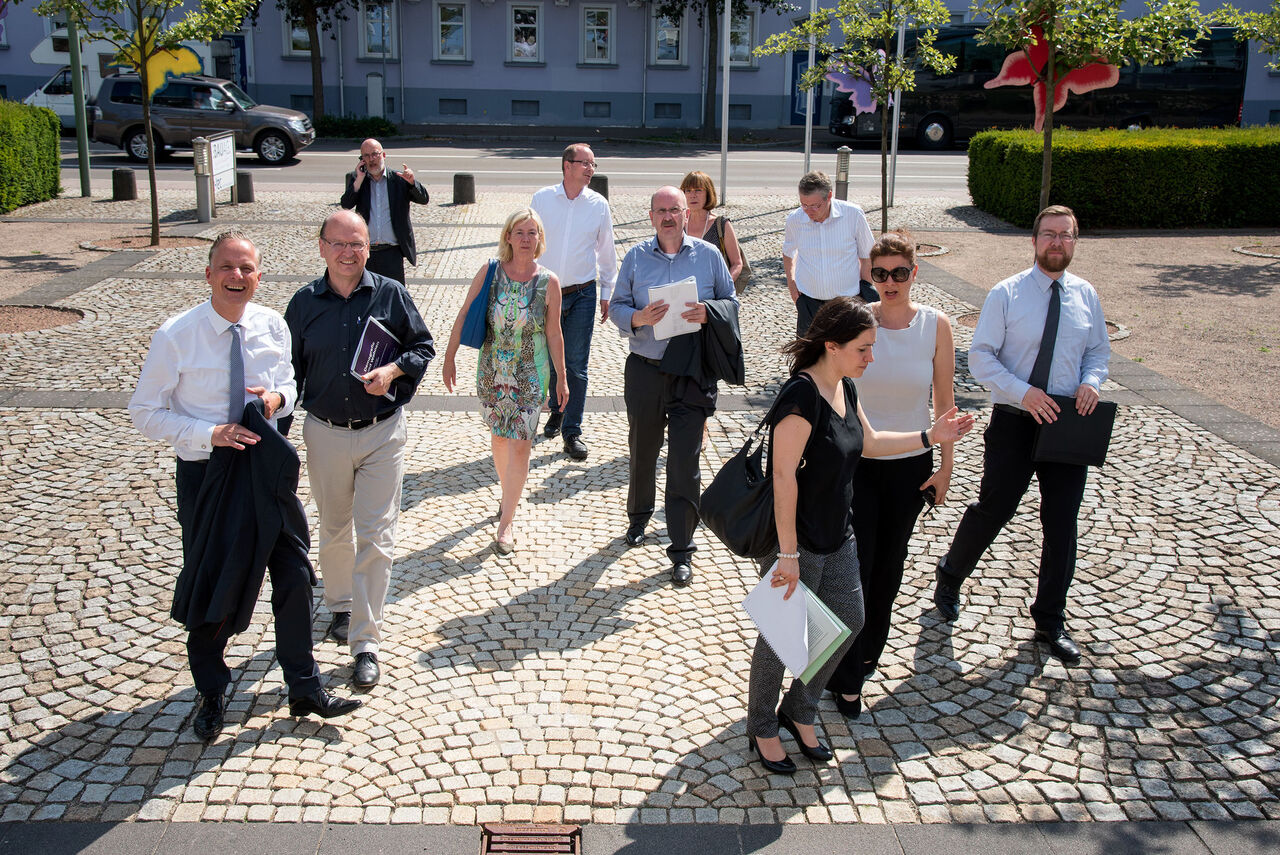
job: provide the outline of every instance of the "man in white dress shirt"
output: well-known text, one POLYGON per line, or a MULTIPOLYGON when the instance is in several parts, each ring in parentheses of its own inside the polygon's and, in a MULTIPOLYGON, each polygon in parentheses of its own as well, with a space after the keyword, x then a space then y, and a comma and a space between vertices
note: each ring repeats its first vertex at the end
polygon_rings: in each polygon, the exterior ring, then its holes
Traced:
MULTIPOLYGON (((205 273, 212 299, 166 321, 155 334, 128 409, 135 425, 148 438, 170 443, 177 453, 176 500, 185 553, 196 529, 209 521, 196 519, 197 501, 214 446, 243 451, 263 438, 240 424, 238 415, 253 396, 262 399, 265 418, 272 424, 292 411, 297 401, 288 327, 279 313, 251 302, 260 279, 260 252, 242 232, 224 232, 213 241, 205 273)), ((312 652, 310 569, 269 560, 278 655, 288 685, 291 715, 315 713, 328 719, 359 708, 360 701, 336 698, 323 688, 312 652)), ((212 740, 222 731, 230 673, 223 656, 230 630, 224 623, 190 627, 186 646, 199 700, 194 720, 194 731, 201 739, 212 740)))
POLYGON ((862 208, 857 205, 833 198, 831 181, 824 173, 815 171, 803 176, 798 184, 800 207, 786 218, 783 248, 783 266, 790 295, 797 308, 797 336, 803 336, 822 303, 838 296, 860 297, 867 302, 873 302, 879 299, 870 281, 870 252, 875 240, 862 208))
POLYGON ((584 144, 571 144, 562 153, 562 183, 538 190, 530 203, 543 221, 548 249, 538 261, 557 275, 561 284, 561 317, 569 397, 562 410, 556 398, 556 379, 552 368, 550 410, 544 433, 550 439, 562 433, 565 452, 575 460, 587 460, 588 449, 581 437, 595 309, 598 299, 600 324, 606 321, 618 267, 610 209, 607 200, 587 186, 597 167, 592 149, 584 144))

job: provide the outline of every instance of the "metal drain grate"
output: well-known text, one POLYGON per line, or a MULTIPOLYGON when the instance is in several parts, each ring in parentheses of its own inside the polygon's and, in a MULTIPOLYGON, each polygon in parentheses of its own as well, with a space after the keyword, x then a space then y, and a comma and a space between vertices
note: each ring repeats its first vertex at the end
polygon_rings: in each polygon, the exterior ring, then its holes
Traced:
POLYGON ((482 826, 481 855, 505 853, 520 853, 526 855, 541 853, 565 853, 569 855, 582 855, 582 835, 580 826, 568 825, 487 823, 482 826))

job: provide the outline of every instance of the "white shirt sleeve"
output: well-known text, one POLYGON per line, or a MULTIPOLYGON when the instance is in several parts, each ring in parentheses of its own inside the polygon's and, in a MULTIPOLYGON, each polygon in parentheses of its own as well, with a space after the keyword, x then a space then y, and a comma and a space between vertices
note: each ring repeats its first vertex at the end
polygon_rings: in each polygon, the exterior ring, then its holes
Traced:
POLYGON ((180 455, 207 454, 213 449, 212 437, 216 424, 176 413, 171 406, 172 396, 181 377, 183 362, 181 353, 173 336, 163 327, 154 334, 151 346, 141 371, 138 384, 129 404, 129 410, 133 423, 142 434, 153 440, 169 442, 180 455))

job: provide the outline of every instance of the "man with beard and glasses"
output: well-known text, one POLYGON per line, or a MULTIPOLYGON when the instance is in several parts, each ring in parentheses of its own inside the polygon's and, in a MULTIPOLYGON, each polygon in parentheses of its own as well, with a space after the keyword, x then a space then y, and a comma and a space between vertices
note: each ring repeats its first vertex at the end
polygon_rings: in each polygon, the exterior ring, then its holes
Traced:
POLYGON ((1098 294, 1090 283, 1067 272, 1078 238, 1078 223, 1072 210, 1063 206, 1049 206, 1038 215, 1033 226, 1034 266, 996 285, 985 300, 968 355, 971 374, 991 390, 993 410, 984 439, 984 467, 978 501, 968 506, 946 555, 937 564, 934 604, 948 622, 959 616, 961 584, 971 575, 984 552, 1013 515, 1034 474, 1039 481, 1043 535, 1037 594, 1030 611, 1036 626, 1035 639, 1047 645, 1051 654, 1069 665, 1080 662, 1080 650, 1066 631, 1064 610, 1076 560, 1077 519, 1086 483, 1087 466, 1033 461, 1032 453, 1037 424, 1056 422, 1060 408, 1050 395, 1074 396, 1076 409, 1082 416, 1094 412, 1101 385, 1107 377, 1111 347, 1098 294))
POLYGON ((670 311, 678 312, 687 321, 716 328, 730 318, 736 334, 737 304, 732 278, 717 246, 685 234, 688 212, 685 196, 677 187, 665 186, 652 195, 649 215, 656 234, 632 248, 623 259, 607 314, 628 339, 630 353, 624 365, 624 398, 629 424, 629 478, 627 508, 630 523, 625 535, 627 546, 639 546, 646 540, 645 528, 654 510, 656 491, 656 467, 665 428, 667 435, 665 514, 670 541, 671 581, 677 587, 687 586, 692 578, 693 535, 699 521, 699 461, 705 421, 715 410, 717 391, 715 380, 701 382, 662 360, 670 347, 693 332, 664 339, 655 338, 654 326, 670 311), (675 307, 652 295, 651 289, 690 278, 695 278, 698 301, 675 307))

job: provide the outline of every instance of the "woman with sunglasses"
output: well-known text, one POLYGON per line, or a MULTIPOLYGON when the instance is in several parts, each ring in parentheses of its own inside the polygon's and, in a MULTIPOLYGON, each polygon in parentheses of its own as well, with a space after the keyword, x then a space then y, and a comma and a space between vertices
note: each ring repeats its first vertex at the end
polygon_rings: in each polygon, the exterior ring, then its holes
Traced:
MULTIPOLYGON (((848 718, 857 719, 861 712, 863 683, 877 666, 888 637, 894 601, 902 581, 910 537, 923 506, 945 503, 954 461, 953 442, 941 443, 941 464, 935 471, 932 448, 918 448, 902 454, 862 461, 853 478, 853 519, 865 608, 865 625, 828 683, 839 710, 848 718)), ((942 311, 912 301, 911 290, 917 271, 914 240, 907 232, 883 234, 870 251, 871 277, 881 299, 869 306, 879 325, 873 362, 855 382, 867 422, 878 430, 905 431, 927 429, 932 423, 929 408, 931 390, 933 413, 945 413, 954 406, 954 341, 950 320, 942 311)))

